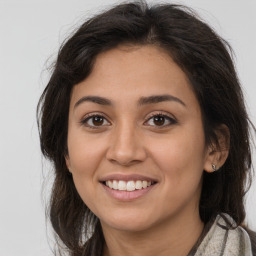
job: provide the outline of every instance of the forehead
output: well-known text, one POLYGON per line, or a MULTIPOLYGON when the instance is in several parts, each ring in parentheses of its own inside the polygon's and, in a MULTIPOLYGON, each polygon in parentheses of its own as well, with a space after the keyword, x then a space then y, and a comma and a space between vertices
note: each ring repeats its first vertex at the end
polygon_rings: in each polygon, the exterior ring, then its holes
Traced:
POLYGON ((181 69, 172 59, 168 53, 164 50, 155 46, 133 46, 123 45, 98 55, 91 73, 84 81, 74 86, 72 93, 71 101, 79 100, 79 97, 90 95, 97 95, 115 100, 119 100, 131 102, 131 101, 143 96, 159 95, 164 94, 171 94, 177 97, 181 97, 187 100, 196 100, 194 93, 185 73, 181 69))

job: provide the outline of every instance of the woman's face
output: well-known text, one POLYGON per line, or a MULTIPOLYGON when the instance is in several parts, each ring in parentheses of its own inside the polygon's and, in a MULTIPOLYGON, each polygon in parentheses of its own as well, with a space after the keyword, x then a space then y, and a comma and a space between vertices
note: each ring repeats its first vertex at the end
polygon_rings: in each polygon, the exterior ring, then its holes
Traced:
POLYGON ((161 223, 174 221, 179 216, 186 216, 198 214, 198 207, 201 189, 201 184, 203 169, 208 169, 211 163, 210 156, 206 147, 202 122, 202 118, 199 104, 184 73, 163 50, 152 46, 123 46, 100 54, 97 58, 91 74, 82 82, 74 86, 71 97, 68 128, 68 155, 66 159, 67 165, 72 173, 74 182, 78 192, 84 202, 101 221, 102 225, 121 230, 137 231, 145 230, 161 223))

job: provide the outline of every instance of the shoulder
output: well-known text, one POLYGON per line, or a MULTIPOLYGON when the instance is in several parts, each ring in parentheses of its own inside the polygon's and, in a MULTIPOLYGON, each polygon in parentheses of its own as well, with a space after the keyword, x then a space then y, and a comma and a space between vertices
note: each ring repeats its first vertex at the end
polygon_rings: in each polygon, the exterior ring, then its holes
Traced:
POLYGON ((256 232, 253 231, 245 227, 242 228, 246 231, 250 238, 251 243, 252 251, 253 256, 256 256, 256 232))
POLYGON ((236 226, 235 223, 231 217, 227 214, 222 214, 219 216, 225 223, 226 227, 229 231, 229 233, 231 233, 235 234, 235 233, 239 234, 240 239, 239 247, 243 247, 249 254, 248 255, 256 256, 256 232, 255 232, 251 230, 246 226, 244 225, 240 225, 236 226), (251 251, 251 253, 248 252, 251 251))
POLYGON ((246 226, 244 225, 240 225, 236 226, 235 223, 231 217, 227 214, 221 214, 220 219, 226 223, 226 226, 230 233, 240 233, 239 238, 240 236, 240 241, 239 246, 244 248, 247 252, 251 251, 251 253, 247 255, 249 255, 256 256, 256 232, 255 232, 251 230, 246 226))
POLYGON ((201 240, 195 251, 189 255, 199 256, 200 255, 233 255, 240 256, 238 255, 249 256, 256 256, 256 233, 251 231, 248 229, 241 226, 237 226, 232 218, 226 214, 221 214, 216 217, 214 221, 211 225, 207 232, 201 240))

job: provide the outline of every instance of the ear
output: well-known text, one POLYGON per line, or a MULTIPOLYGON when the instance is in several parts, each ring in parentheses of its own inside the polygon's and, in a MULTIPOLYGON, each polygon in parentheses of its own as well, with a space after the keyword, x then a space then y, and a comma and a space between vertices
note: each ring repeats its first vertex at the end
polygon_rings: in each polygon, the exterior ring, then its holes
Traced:
POLYGON ((71 168, 70 160, 68 155, 66 155, 65 158, 66 165, 70 173, 72 173, 71 168))
POLYGON ((230 139, 230 133, 228 128, 226 125, 222 124, 216 130, 215 128, 215 133, 217 138, 217 142, 215 142, 208 147, 204 166, 204 170, 209 173, 216 171, 223 166, 227 158, 229 153, 230 139))

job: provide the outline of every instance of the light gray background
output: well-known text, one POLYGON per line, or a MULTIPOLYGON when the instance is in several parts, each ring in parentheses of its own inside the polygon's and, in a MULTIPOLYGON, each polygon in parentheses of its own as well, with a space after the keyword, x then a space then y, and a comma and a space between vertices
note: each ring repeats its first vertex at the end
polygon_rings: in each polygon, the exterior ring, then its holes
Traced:
MULTIPOLYGON (((112 4, 121 1, 107 0, 75 0, 71 1, 63 0, 47 1, 34 0, 28 1, 12 0, 0 1, 0 84, 1 88, 0 95, 0 168, 1 172, 0 181, 0 256, 43 256, 52 255, 48 245, 52 243, 51 229, 46 227, 44 214, 45 202, 50 187, 46 185, 42 193, 41 189, 45 175, 49 179, 47 175, 49 167, 41 158, 35 114, 38 98, 46 83, 49 74, 45 70, 47 66, 54 58, 62 41, 76 25, 81 23, 85 18, 112 4)), ((208 21, 220 34, 229 41, 235 50, 238 73, 242 83, 251 118, 256 124, 256 77, 255 73, 256 45, 256 0, 214 0, 183 0, 175 3, 184 3, 196 9, 202 17, 208 21)), ((255 181, 249 193, 247 203, 247 220, 253 229, 256 230, 256 186, 255 181)))

